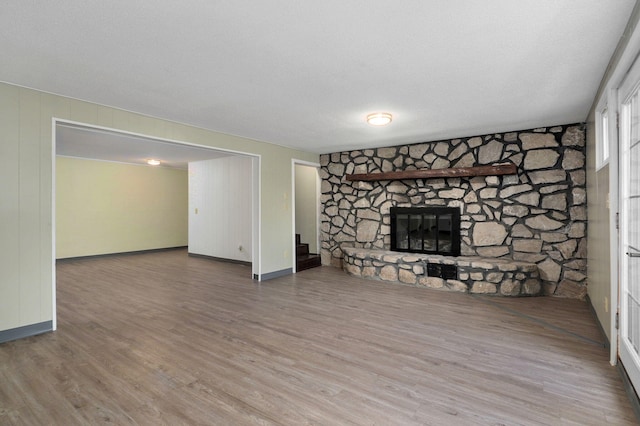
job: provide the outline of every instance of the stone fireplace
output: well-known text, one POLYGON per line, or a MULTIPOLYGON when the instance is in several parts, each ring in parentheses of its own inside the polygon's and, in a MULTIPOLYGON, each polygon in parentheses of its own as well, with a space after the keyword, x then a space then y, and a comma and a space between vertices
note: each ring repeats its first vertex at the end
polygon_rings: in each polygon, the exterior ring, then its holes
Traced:
MULTIPOLYGON (((580 298, 586 296, 586 223, 585 132, 583 123, 423 143, 327 154, 321 156, 322 196, 321 235, 323 264, 342 267, 347 248, 387 251, 391 249, 391 208, 438 207, 457 208, 460 212, 460 256, 494 260, 493 266, 507 262, 523 263, 517 265, 512 277, 528 273, 531 264, 536 268, 544 294, 580 298), (495 164, 509 161, 517 166, 516 174, 497 176, 449 177, 444 178, 367 181, 348 181, 348 175, 416 170, 451 169, 495 164)), ((417 266, 405 282, 419 285, 427 273, 417 266)), ((495 292, 500 292, 499 274, 490 276, 496 281, 495 292)), ((379 260, 372 259, 372 265, 380 269, 379 260)))

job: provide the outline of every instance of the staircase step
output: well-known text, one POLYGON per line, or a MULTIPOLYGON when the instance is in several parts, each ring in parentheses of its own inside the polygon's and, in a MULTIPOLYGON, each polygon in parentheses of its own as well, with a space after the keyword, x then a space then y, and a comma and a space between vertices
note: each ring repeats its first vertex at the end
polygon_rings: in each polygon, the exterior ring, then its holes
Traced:
POLYGON ((321 259, 320 255, 313 253, 309 253, 309 244, 305 243, 301 243, 301 238, 300 234, 295 234, 296 242, 296 270, 299 271, 312 268, 314 267, 321 266, 321 259))
POLYGON ((299 271, 312 268, 321 266, 321 258, 319 254, 310 253, 302 256, 298 256, 296 260, 296 270, 299 271))
POLYGON ((309 253, 309 244, 303 243, 305 244, 297 244, 296 249, 296 256, 308 255, 309 253))

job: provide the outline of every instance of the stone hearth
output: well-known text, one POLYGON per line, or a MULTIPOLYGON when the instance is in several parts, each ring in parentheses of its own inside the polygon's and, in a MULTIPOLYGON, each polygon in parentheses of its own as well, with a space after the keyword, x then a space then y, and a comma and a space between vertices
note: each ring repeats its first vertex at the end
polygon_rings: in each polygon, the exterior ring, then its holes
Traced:
POLYGON ((343 266, 345 271, 352 275, 390 282, 396 282, 442 290, 508 296, 533 296, 540 295, 542 289, 537 266, 533 263, 502 258, 461 257, 452 257, 436 255, 392 252, 383 250, 343 247, 343 266), (449 279, 429 276, 427 269, 428 264, 437 265, 454 265, 457 270, 457 277, 449 279))
POLYGON ((586 296, 586 206, 585 137, 584 124, 568 125, 382 148, 325 154, 320 157, 322 182, 321 253, 323 264, 343 267, 344 247, 383 250, 390 249, 390 221, 389 212, 391 207, 436 206, 457 207, 461 212, 461 256, 489 259, 504 259, 537 265, 543 294, 580 298, 586 296), (410 170, 484 166, 504 162, 513 162, 517 167, 517 175, 374 181, 349 181, 346 176, 352 174, 394 172, 410 170))

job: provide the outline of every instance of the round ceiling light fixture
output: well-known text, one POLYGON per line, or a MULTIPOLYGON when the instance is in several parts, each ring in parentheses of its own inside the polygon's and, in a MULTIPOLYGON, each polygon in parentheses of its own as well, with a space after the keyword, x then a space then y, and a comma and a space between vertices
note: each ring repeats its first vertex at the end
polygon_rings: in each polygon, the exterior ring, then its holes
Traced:
POLYGON ((160 161, 156 159, 148 159, 147 162, 148 166, 149 165, 155 166, 160 165, 160 161))
POLYGON ((366 120, 368 124, 376 126, 381 126, 388 125, 392 120, 392 114, 383 112, 377 112, 379 113, 374 113, 367 115, 366 120))

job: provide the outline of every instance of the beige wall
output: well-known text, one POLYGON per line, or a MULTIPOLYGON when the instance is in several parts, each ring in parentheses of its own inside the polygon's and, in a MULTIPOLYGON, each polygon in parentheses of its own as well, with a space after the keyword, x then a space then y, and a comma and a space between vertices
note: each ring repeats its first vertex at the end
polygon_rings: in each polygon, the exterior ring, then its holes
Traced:
POLYGON ((188 199, 187 171, 176 169, 62 157, 56 157, 56 259, 64 258, 182 246, 187 246, 188 221, 187 217, 188 199))
POLYGON ((589 298, 604 331, 610 340, 611 320, 609 312, 611 308, 610 297, 611 290, 610 275, 611 271, 609 259, 610 255, 609 209, 607 203, 607 199, 609 191, 609 166, 605 166, 596 172, 595 167, 595 119, 592 113, 587 124, 587 190, 588 212, 588 252, 587 269, 588 283, 587 287, 589 298))
POLYGON ((0 301, 0 331, 53 320, 53 292, 53 188, 52 169, 54 156, 52 141, 53 118, 62 119, 165 139, 260 155, 261 229, 259 247, 261 254, 261 274, 292 268, 291 243, 292 239, 291 172, 292 159, 296 158, 304 161, 318 162, 318 155, 219 133, 90 103, 0 83, 0 203, 0 301))

